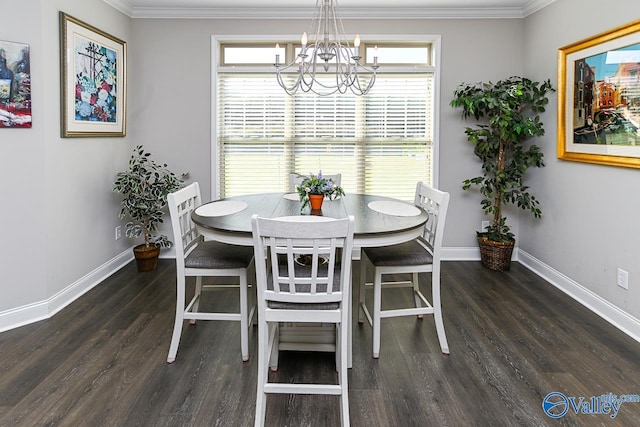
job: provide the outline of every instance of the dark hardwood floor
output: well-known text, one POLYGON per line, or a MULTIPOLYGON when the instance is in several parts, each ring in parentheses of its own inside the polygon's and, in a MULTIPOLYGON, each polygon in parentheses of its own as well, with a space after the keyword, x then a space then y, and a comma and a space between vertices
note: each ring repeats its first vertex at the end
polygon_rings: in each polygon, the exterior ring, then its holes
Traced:
MULTIPOLYGON (((568 397, 585 398, 583 410, 592 397, 608 394, 640 394, 640 344, 612 326, 517 263, 505 274, 482 269, 479 262, 444 262, 442 285, 445 324, 451 355, 441 355, 432 317, 383 319, 380 360, 371 358, 371 327, 354 324, 354 366, 349 375, 351 421, 353 426, 510 426, 515 425, 640 426, 640 403, 622 403, 616 417, 569 412, 555 421, 543 412, 542 401, 549 392, 562 392, 568 397)), ((51 319, 0 334, 0 426, 248 426, 253 424, 256 380, 256 330, 251 331, 251 360, 243 364, 240 353, 239 323, 201 321, 194 328, 186 325, 175 364, 166 363, 174 315, 175 269, 173 260, 161 260, 156 272, 138 274, 133 263, 118 272, 51 319)), ((339 424, 338 399, 333 396, 276 396, 268 399, 267 426, 331 426, 339 424)), ((336 375, 333 354, 282 352, 278 376, 331 382, 336 375)), ((238 305, 234 290, 212 291, 206 303, 222 307, 238 305)), ((404 297, 389 289, 387 299, 391 304, 404 297)))

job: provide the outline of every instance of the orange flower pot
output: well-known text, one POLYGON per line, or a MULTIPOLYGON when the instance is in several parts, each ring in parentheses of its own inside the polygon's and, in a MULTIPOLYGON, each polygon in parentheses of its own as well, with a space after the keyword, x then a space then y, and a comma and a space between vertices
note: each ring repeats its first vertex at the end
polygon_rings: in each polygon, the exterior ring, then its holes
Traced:
POLYGON ((322 206, 322 204, 324 200, 324 195, 318 194, 309 194, 309 199, 311 207, 311 210, 320 210, 322 206))

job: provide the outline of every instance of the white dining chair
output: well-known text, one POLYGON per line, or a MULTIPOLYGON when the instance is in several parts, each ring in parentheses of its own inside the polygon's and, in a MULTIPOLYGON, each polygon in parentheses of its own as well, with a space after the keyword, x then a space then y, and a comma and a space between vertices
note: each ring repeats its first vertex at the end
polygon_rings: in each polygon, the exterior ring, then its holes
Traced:
POLYGON ((193 326, 197 320, 216 320, 241 322, 241 352, 243 361, 249 360, 248 337, 248 330, 255 307, 249 308, 248 297, 248 278, 249 272, 253 273, 253 248, 249 246, 239 246, 221 243, 216 241, 206 241, 198 231, 191 218, 191 213, 202 204, 199 185, 195 182, 167 196, 173 232, 176 258, 177 294, 175 322, 167 362, 172 364, 175 360, 185 319, 190 321, 193 326), (239 312, 202 312, 200 302, 202 298, 202 291, 215 289, 216 285, 202 285, 202 277, 237 277, 239 281, 239 289, 240 299, 239 312), (195 292, 193 298, 185 304, 185 289, 186 277, 195 277, 195 292))
MULTIPOLYGON (((349 426, 349 412, 347 370, 348 330, 350 326, 348 305, 350 288, 351 257, 354 221, 353 217, 335 219, 319 216, 302 216, 268 219, 253 215, 252 221, 258 294, 258 372, 255 426, 264 426, 268 394, 327 394, 340 396, 341 426, 349 426), (336 339, 332 349, 336 354, 337 384, 282 383, 269 381, 269 368, 277 370, 280 334, 279 327, 282 322, 335 324, 336 339)), ((322 345, 319 350, 327 350, 322 345)), ((313 350, 307 346, 304 350, 313 350)))
MULTIPOLYGON (((300 184, 304 178, 304 176, 297 173, 289 173, 289 192, 296 192, 296 186, 300 184)), ((341 186, 341 173, 336 174, 323 174, 323 178, 331 179, 336 186, 341 186)))
POLYGON ((440 282, 442 240, 449 200, 449 193, 443 192, 421 182, 417 182, 414 204, 427 212, 429 216, 421 236, 411 241, 391 246, 366 248, 362 248, 359 294, 359 323, 364 322, 363 315, 373 327, 373 357, 378 359, 380 351, 380 324, 381 318, 415 315, 421 318, 426 314, 433 314, 437 333, 442 353, 449 354, 449 350, 444 327, 441 305, 440 282), (412 287, 415 308, 382 309, 382 287, 412 287), (373 286, 373 317, 365 302, 366 288, 366 277, 368 264, 374 267, 373 286), (431 273, 431 303, 419 289, 418 273, 431 273), (407 282, 383 282, 383 275, 410 273, 412 279, 407 282))

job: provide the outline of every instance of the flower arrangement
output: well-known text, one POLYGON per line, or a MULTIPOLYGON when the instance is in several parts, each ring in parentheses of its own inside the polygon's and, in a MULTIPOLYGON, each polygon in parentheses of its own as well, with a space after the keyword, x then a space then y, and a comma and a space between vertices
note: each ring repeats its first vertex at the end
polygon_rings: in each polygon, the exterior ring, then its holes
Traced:
POLYGON ((334 199, 339 196, 344 196, 344 192, 341 186, 336 185, 332 179, 323 177, 321 170, 317 175, 312 174, 312 173, 307 176, 299 175, 302 179, 301 183, 296 186, 296 190, 302 203, 301 209, 304 209, 309 203, 309 194, 315 194, 322 195, 330 199, 334 199))

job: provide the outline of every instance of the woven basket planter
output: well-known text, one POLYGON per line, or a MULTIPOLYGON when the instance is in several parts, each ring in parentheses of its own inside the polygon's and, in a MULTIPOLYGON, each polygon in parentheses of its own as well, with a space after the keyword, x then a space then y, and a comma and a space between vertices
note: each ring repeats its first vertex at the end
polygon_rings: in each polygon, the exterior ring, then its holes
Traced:
POLYGON ((481 262, 483 266, 489 269, 497 271, 508 271, 510 268, 511 259, 515 241, 507 242, 498 242, 487 239, 486 235, 483 233, 478 233, 477 238, 480 250, 481 258, 481 262))
POLYGON ((136 261, 138 272, 146 272, 154 270, 157 268, 157 264, 158 258, 160 251, 160 246, 153 245, 146 247, 144 243, 133 248, 134 254, 136 261))

